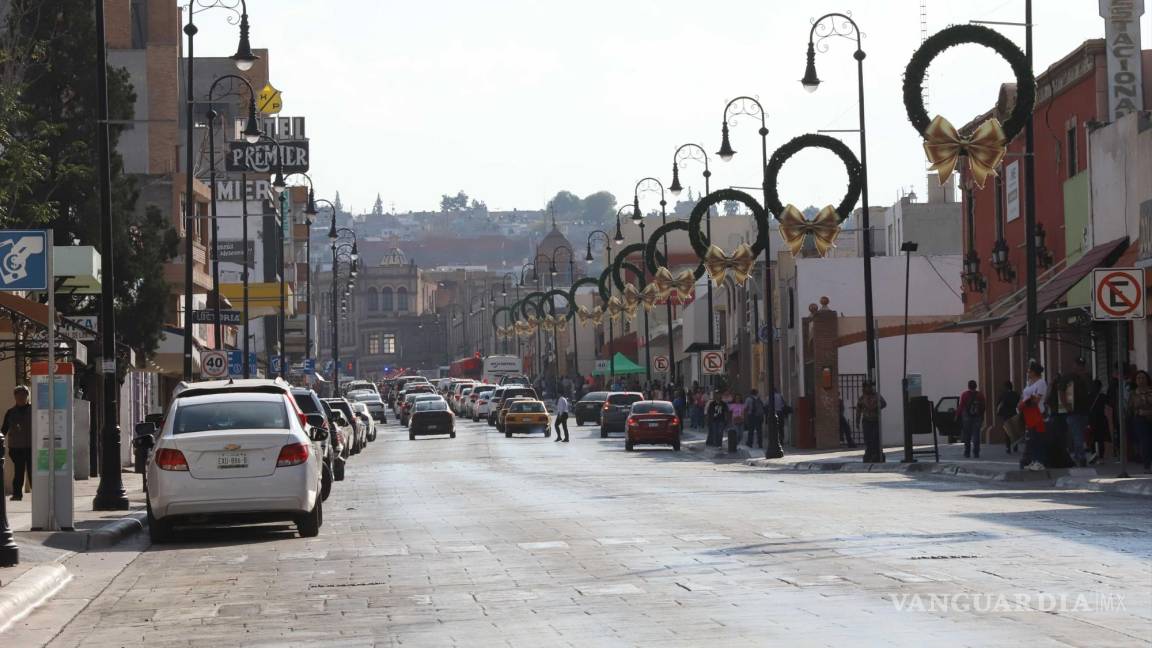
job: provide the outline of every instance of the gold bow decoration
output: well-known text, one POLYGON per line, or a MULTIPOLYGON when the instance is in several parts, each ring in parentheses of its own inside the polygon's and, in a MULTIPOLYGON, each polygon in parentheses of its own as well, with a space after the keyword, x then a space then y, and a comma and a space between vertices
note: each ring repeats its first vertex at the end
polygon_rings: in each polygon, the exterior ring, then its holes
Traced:
POLYGON ((638 289, 632 284, 627 284, 624 289, 622 299, 624 312, 630 318, 634 317, 640 304, 644 299, 638 289))
POLYGON ((576 313, 577 320, 581 325, 585 325, 589 323, 593 325, 598 325, 602 322, 605 312, 599 307, 595 307, 590 310, 582 306, 578 306, 576 313))
POLYGON ((751 246, 742 242, 729 257, 720 247, 714 245, 710 246, 703 261, 709 275, 716 285, 721 285, 730 271, 735 282, 741 285, 745 283, 750 275, 755 263, 755 258, 751 246))
POLYGON ((560 333, 564 332, 567 328, 568 320, 565 315, 555 315, 550 318, 545 318, 550 320, 550 329, 560 333))
POLYGON ((682 301, 687 299, 691 296, 696 280, 694 272, 690 270, 683 271, 674 276, 668 268, 662 267, 655 272, 653 283, 658 286, 662 297, 671 295, 682 301))
POLYGON ((668 292, 660 290, 662 288, 653 282, 648 284, 640 293, 640 300, 645 310, 650 310, 656 306, 658 302, 666 296, 668 292))
POLYGON ((531 333, 530 325, 525 321, 519 320, 515 322, 514 327, 515 334, 522 338, 530 337, 531 333))
POLYGON ((932 163, 931 170, 936 171, 941 185, 950 177, 962 156, 967 157, 972 181, 977 187, 982 189, 988 176, 996 174, 996 169, 1002 161, 1006 153, 1006 136, 998 119, 991 118, 980 124, 969 137, 961 136, 949 121, 938 114, 924 132, 924 147, 928 160, 932 163))
POLYGON ((513 326, 502 326, 496 328, 496 334, 498 339, 508 339, 512 337, 515 331, 513 326))
POLYGON ((626 310, 625 304, 621 298, 617 296, 611 296, 607 303, 607 309, 610 319, 621 319, 626 310))
POLYGON ((784 242, 795 257, 799 254, 808 235, 812 236, 819 256, 823 257, 831 248, 835 247, 835 241, 840 231, 840 218, 834 207, 829 205, 820 210, 813 221, 806 220, 801 212, 794 206, 790 204, 785 207, 780 218, 779 230, 784 242))

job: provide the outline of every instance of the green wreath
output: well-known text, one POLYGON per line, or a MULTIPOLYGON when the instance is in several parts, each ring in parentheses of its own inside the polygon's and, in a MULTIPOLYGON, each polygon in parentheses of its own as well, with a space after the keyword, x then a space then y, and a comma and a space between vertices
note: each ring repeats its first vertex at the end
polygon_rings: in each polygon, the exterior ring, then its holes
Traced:
POLYGON ((810 148, 822 148, 830 151, 842 161, 848 176, 847 192, 835 209, 841 222, 848 217, 860 198, 863 185, 863 173, 861 163, 849 147, 840 140, 823 134, 805 134, 792 139, 774 152, 766 168, 766 208, 779 221, 785 208, 778 195, 778 176, 785 163, 798 152, 810 148))
POLYGON ((992 29, 978 25, 955 25, 946 28, 928 38, 913 55, 906 68, 903 83, 903 100, 910 123, 922 136, 931 122, 923 104, 922 88, 928 67, 934 58, 947 49, 958 45, 970 43, 982 45, 993 50, 1009 63, 1016 78, 1017 96, 1012 112, 1002 126, 1007 141, 1011 141, 1024 127, 1033 111, 1036 97, 1036 81, 1025 53, 1009 39, 992 29))
MULTIPOLYGON (((644 277, 645 281, 649 278, 642 270, 626 260, 628 256, 637 253, 643 254, 646 247, 646 243, 634 243, 623 247, 613 260, 612 266, 613 271, 611 276, 617 289, 621 291, 625 290, 625 283, 622 278, 620 272, 621 268, 625 267, 641 277, 644 277)), ((646 286, 638 285, 636 289, 641 290, 646 286)))
MULTIPOLYGON (((655 274, 660 267, 667 267, 667 260, 657 247, 659 242, 672 231, 690 231, 689 223, 685 221, 674 221, 658 227, 651 235, 645 248, 645 264, 650 274, 655 274)), ((706 270, 701 262, 695 269, 694 274, 696 279, 701 278, 706 270)), ((705 236, 705 242, 708 242, 705 236)))
POLYGON ((694 251, 701 260, 706 258, 711 243, 701 229, 701 222, 710 208, 722 202, 731 201, 738 202, 748 207, 757 226, 758 234, 757 239, 752 246, 753 258, 757 257, 766 249, 770 232, 767 212, 753 197, 746 193, 735 189, 720 189, 702 198, 693 209, 688 222, 690 243, 694 251))

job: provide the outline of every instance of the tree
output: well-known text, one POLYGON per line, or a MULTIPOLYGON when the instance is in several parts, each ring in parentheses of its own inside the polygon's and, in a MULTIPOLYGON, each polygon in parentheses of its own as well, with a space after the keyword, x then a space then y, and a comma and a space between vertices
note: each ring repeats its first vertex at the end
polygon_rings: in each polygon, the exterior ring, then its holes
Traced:
POLYGON ((741 204, 737 201, 725 201, 723 206, 724 214, 727 216, 733 216, 738 215, 741 211, 741 204))
MULTIPOLYGON (((10 203, 4 217, 13 226, 36 226, 47 221, 59 242, 75 240, 100 248, 100 218, 96 147, 95 26, 91 2, 87 0, 53 0, 52 10, 33 11, 39 0, 14 0, 6 33, 35 44, 36 55, 25 64, 14 111, 7 115, 17 117, 7 127, 12 134, 34 141, 28 145, 43 155, 43 173, 38 177, 24 175, 23 195, 10 203)), ((163 264, 177 253, 177 235, 158 209, 136 210, 138 194, 135 179, 124 174, 122 157, 115 151, 121 129, 110 129, 112 189, 114 289, 119 341, 148 356, 158 347, 170 291, 163 277, 163 264)), ((109 115, 113 123, 133 120, 135 96, 126 69, 108 68, 109 115)), ((58 306, 66 313, 96 312, 99 296, 59 295, 58 306)))
POLYGON ((446 194, 442 195, 440 208, 443 213, 457 213, 467 211, 469 203, 469 198, 465 192, 461 190, 454 196, 450 196, 446 194))
POLYGON ((469 217, 477 217, 486 218, 488 215, 488 208, 484 202, 473 199, 468 209, 469 217))
POLYGON ((613 218, 616 212, 617 204, 615 196, 607 191, 598 191, 585 197, 582 202, 582 220, 591 224, 605 223, 613 218))
POLYGON ((380 194, 378 193, 371 212, 372 216, 382 216, 384 213, 382 200, 380 194))
POLYGON ((574 194, 566 190, 562 190, 555 195, 545 206, 550 210, 558 217, 572 218, 581 214, 582 210, 582 202, 580 198, 574 194))

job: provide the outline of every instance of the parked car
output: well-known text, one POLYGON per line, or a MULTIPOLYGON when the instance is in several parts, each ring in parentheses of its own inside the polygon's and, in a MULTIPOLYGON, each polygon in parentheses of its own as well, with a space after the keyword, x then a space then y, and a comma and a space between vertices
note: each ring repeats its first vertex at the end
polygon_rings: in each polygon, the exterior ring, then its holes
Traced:
POLYGON ((503 430, 506 437, 511 437, 513 433, 525 433, 542 432, 545 437, 550 437, 549 415, 544 403, 538 400, 517 399, 512 401, 504 416, 503 430))
POLYGON ((572 407, 574 418, 577 426, 582 426, 585 421, 599 423, 601 418, 602 408, 610 393, 606 391, 588 392, 578 401, 572 407))
POLYGON ((354 380, 344 384, 344 391, 345 395, 353 391, 362 390, 366 390, 371 391, 379 395, 378 386, 374 382, 367 380, 354 380))
POLYGON ((531 381, 524 374, 509 374, 501 377, 498 385, 522 385, 527 386, 531 385, 531 381))
POLYGON ((398 394, 394 405, 394 409, 398 415, 403 404, 407 396, 411 394, 435 394, 434 390, 428 385, 420 383, 408 386, 402 389, 398 394))
POLYGON ((465 389, 470 388, 475 385, 475 381, 469 380, 462 380, 454 383, 451 388, 447 397, 449 404, 453 411, 458 413, 458 409, 461 395, 465 389))
POLYGON ((441 398, 433 399, 429 398, 414 403, 409 428, 409 439, 414 440, 417 435, 446 434, 451 438, 456 438, 455 428, 454 430, 455 420, 448 408, 447 402, 441 398))
POLYGON ((465 413, 466 404, 471 393, 474 388, 473 386, 464 386, 456 397, 453 410, 457 416, 463 417, 465 413))
POLYGON ((329 415, 320 399, 314 391, 308 388, 291 388, 290 394, 300 410, 305 416, 321 418, 311 420, 314 427, 322 427, 325 431, 321 456, 324 462, 324 473, 322 477, 322 499, 326 500, 329 496, 333 480, 342 480, 344 472, 344 462, 342 441, 334 426, 330 424, 329 415))
POLYGON ((490 399, 489 416, 489 425, 496 425, 498 414, 505 400, 516 397, 523 397, 538 400, 539 396, 533 388, 517 384, 511 384, 500 388, 490 399))
POLYGON ((497 414, 496 429, 501 432, 506 432, 505 425, 506 417, 513 404, 522 400, 539 400, 526 396, 513 396, 504 399, 501 404, 500 409, 497 414))
POLYGON ((469 397, 468 403, 466 407, 466 416, 472 419, 473 422, 479 422, 481 403, 485 403, 487 399, 497 387, 494 385, 483 384, 475 387, 469 397))
POLYGON ((432 393, 426 393, 419 392, 407 395, 399 413, 401 425, 409 426, 411 422, 411 415, 414 409, 415 403, 419 402, 428 401, 445 400, 442 396, 432 393))
POLYGON ((351 447, 354 437, 354 430, 351 423, 342 411, 333 406, 327 399, 320 399, 329 423, 329 428, 340 440, 338 460, 333 467, 333 474, 335 482, 344 480, 347 463, 351 455, 351 447))
MULTIPOLYGON (((386 406, 379 396, 374 399, 370 399, 361 401, 367 408, 373 420, 376 424, 383 425, 387 424, 386 406)), ((375 440, 375 438, 370 440, 375 440)), ((375 425, 374 430, 375 433, 375 425)))
POLYGON ((365 446, 370 442, 374 441, 376 437, 375 423, 373 418, 364 402, 357 401, 350 404, 360 423, 364 430, 365 442, 365 446))
POLYGON ((682 424, 671 403, 667 401, 647 401, 641 400, 632 404, 626 421, 625 440, 625 451, 632 451, 637 444, 670 444, 675 452, 680 450, 682 424))
POLYGON ((177 527, 197 523, 240 523, 293 521, 302 537, 316 537, 323 522, 321 486, 324 459, 314 450, 313 442, 328 432, 304 424, 298 415, 292 398, 285 393, 248 392, 195 395, 174 399, 165 417, 163 427, 155 436, 147 469, 146 513, 151 539, 158 544, 172 539, 177 527))
POLYGON ((359 454, 366 445, 366 430, 352 409, 351 405, 345 398, 331 398, 323 400, 331 407, 340 411, 351 428, 352 434, 348 449, 350 455, 359 454))
POLYGON ((630 413, 633 404, 644 399, 643 393, 635 392, 614 392, 609 394, 601 409, 600 432, 601 438, 607 438, 609 432, 626 432, 626 421, 630 413))

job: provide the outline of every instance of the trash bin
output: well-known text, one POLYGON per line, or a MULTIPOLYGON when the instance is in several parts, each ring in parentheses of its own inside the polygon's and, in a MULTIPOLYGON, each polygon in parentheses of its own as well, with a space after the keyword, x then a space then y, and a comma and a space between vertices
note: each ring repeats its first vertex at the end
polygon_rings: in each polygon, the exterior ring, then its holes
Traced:
POLYGON ((145 473, 145 468, 151 451, 155 444, 155 434, 157 430, 155 423, 148 421, 135 424, 133 439, 134 465, 134 472, 140 474, 145 473))

